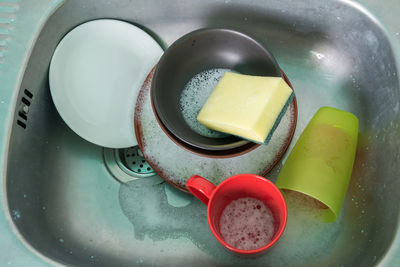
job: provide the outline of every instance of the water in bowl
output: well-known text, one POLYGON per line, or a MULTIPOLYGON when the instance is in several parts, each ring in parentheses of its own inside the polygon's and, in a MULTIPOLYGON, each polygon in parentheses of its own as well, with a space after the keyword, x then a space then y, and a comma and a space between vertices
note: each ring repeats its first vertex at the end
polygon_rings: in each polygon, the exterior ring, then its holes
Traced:
POLYGON ((180 101, 180 108, 185 121, 189 126, 192 130, 201 135, 212 138, 222 138, 228 136, 227 134, 212 130, 204 126, 197 121, 197 116, 203 106, 223 75, 228 71, 238 73, 232 70, 223 68, 216 68, 203 71, 195 75, 185 86, 181 94, 180 101))

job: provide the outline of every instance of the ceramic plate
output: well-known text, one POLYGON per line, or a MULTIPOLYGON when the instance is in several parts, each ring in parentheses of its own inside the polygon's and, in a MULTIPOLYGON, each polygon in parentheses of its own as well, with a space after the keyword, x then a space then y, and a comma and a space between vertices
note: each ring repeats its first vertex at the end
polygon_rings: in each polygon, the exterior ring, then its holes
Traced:
POLYGON ((104 147, 115 148, 123 148, 137 145, 133 122, 134 107, 138 93, 147 75, 164 51, 153 38, 141 29, 129 23, 116 20, 108 20, 91 21, 80 25, 68 33, 61 41, 57 47, 51 61, 49 76, 51 94, 56 107, 62 118, 70 128, 83 138, 93 143, 104 147))
MULTIPOLYGON (((185 185, 188 178, 192 175, 196 174, 205 177, 215 184, 218 184, 228 177, 241 173, 250 173, 264 176, 268 174, 277 163, 281 160, 292 140, 297 123, 297 106, 296 97, 294 97, 273 135, 268 145, 263 145, 250 148, 236 148, 235 150, 224 151, 231 154, 221 154, 220 151, 201 151, 194 147, 188 147, 186 143, 182 142, 171 134, 159 123, 151 105, 151 98, 150 93, 154 71, 153 69, 144 83, 139 95, 135 110, 135 129, 140 148, 146 160, 156 173, 168 183, 181 190, 189 193, 185 185)), ((282 71, 282 76, 288 84, 292 87, 285 74, 282 71)))

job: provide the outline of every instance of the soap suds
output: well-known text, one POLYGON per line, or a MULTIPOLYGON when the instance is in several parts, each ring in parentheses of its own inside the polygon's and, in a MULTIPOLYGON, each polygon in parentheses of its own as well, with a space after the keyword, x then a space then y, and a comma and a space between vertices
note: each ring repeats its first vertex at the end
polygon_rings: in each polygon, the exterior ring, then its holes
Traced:
MULTIPOLYGON (((133 226, 136 239, 145 241, 148 237, 155 242, 163 240, 170 240, 171 246, 184 240, 188 240, 199 248, 199 252, 192 256, 204 256, 203 252, 214 259, 216 264, 227 266, 292 266, 295 258, 296 264, 306 266, 313 262, 317 266, 324 266, 324 256, 334 251, 344 223, 344 211, 334 223, 325 223, 321 221, 321 214, 324 210, 320 210, 315 200, 295 192, 284 192, 288 210, 288 216, 287 225, 284 232, 279 240, 267 253, 256 258, 240 258, 228 252, 216 239, 212 234, 207 223, 206 206, 194 197, 186 207, 174 207, 168 204, 165 187, 170 187, 171 193, 178 190, 165 183, 153 185, 145 183, 145 179, 139 179, 120 185, 119 199, 122 210, 133 226)), ((186 257, 183 250, 181 254, 176 252, 175 257, 186 257)))
POLYGON ((17 220, 21 218, 21 213, 18 209, 14 209, 13 211, 12 209, 12 216, 14 220, 17 220))
POLYGON ((138 102, 140 109, 136 111, 135 118, 141 125, 141 140, 143 144, 143 153, 151 165, 155 166, 171 181, 184 187, 186 181, 191 175, 196 174, 204 177, 216 184, 218 184, 230 176, 242 173, 250 173, 263 175, 272 168, 276 161, 278 154, 281 153, 290 137, 290 131, 292 123, 295 120, 294 115, 293 105, 290 105, 275 131, 268 145, 262 145, 254 150, 243 155, 231 158, 216 159, 199 156, 183 149, 177 145, 165 134, 156 121, 151 105, 149 89, 150 89, 151 79, 148 79, 144 85, 144 89, 139 96, 138 102))
POLYGON ((226 206, 222 213, 219 226, 222 237, 228 244, 236 248, 246 250, 251 250, 260 248, 268 244, 272 239, 274 232, 274 220, 271 210, 260 200, 248 197, 246 198, 241 198, 233 201, 226 206))
POLYGON ((229 69, 217 68, 219 69, 212 69, 203 71, 194 76, 185 86, 181 94, 180 103, 180 108, 184 119, 191 129, 201 135, 208 137, 219 138, 226 137, 227 134, 212 130, 204 126, 197 121, 197 116, 202 108, 206 102, 209 96, 214 89, 217 85, 222 76, 228 71, 235 72, 229 69))

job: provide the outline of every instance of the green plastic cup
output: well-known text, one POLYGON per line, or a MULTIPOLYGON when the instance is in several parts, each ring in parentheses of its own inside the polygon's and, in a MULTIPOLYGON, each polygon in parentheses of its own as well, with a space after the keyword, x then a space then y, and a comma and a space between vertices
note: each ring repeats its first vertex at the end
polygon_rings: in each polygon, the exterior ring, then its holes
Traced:
POLYGON ((328 222, 335 221, 341 210, 345 197, 352 172, 356 151, 358 135, 358 119, 352 114, 348 112, 328 107, 323 107, 317 112, 309 123, 297 142, 286 161, 281 171, 277 180, 276 185, 279 189, 286 189, 296 191, 307 195, 316 199, 324 204, 328 207, 324 215, 324 220, 328 222))

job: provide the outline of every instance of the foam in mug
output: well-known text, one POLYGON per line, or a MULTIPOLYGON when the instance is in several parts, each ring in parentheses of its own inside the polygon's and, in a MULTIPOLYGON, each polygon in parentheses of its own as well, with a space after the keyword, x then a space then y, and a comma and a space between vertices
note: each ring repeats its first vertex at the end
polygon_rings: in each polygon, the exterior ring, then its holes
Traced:
POLYGON ((222 213, 219 226, 222 237, 228 244, 238 249, 247 250, 251 250, 260 248, 268 244, 272 240, 274 233, 274 219, 271 210, 260 200, 253 198, 247 197, 235 200, 226 206, 222 213))

